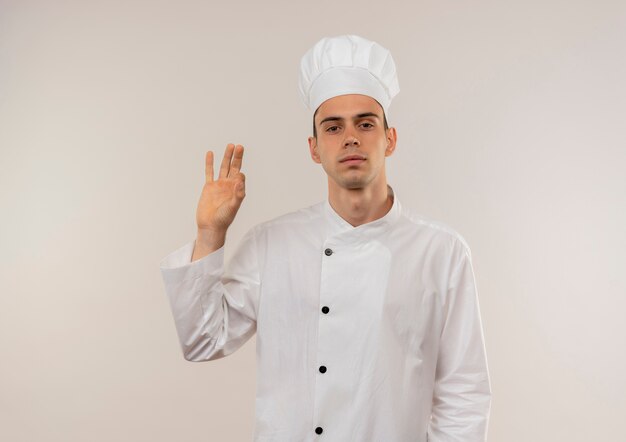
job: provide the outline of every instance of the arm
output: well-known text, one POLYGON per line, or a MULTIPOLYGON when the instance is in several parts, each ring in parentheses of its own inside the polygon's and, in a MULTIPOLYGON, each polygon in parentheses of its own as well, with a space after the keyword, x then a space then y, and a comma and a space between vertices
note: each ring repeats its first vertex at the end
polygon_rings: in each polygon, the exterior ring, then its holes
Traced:
POLYGON ((428 433, 428 442, 482 442, 486 440, 491 398, 491 392, 478 299, 469 249, 458 241, 455 247, 455 262, 444 306, 444 321, 440 339, 431 420, 428 433))
POLYGON ((161 260, 161 271, 184 358, 190 361, 204 361, 217 359, 231 354, 245 343, 256 331, 256 316, 260 286, 260 281, 257 257, 255 231, 252 229, 245 234, 228 265, 224 268, 224 246, 195 261, 190 260, 196 241, 192 241, 161 260))
POLYGON ((228 144, 220 168, 218 180, 214 179, 212 150, 206 153, 205 174, 206 179, 198 205, 196 216, 198 231, 197 239, 172 253, 161 261, 161 271, 184 356, 189 361, 200 361, 221 358, 233 352, 252 336, 256 329, 256 312, 260 281, 256 255, 256 243, 253 229, 246 234, 235 254, 228 269, 224 270, 224 245, 227 230, 234 218, 245 196, 245 175, 240 171, 243 155, 243 146, 228 144))

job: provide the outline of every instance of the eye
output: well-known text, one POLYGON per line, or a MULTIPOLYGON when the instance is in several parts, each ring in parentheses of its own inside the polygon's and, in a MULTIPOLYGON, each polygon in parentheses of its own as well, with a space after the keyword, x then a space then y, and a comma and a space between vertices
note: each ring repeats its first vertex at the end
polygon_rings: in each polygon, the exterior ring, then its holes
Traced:
POLYGON ((337 126, 331 126, 327 128, 326 131, 327 132, 331 133, 335 132, 340 128, 337 126))
POLYGON ((363 122, 361 125, 361 127, 366 128, 364 129, 369 129, 374 127, 375 126, 371 123, 367 122, 363 122))

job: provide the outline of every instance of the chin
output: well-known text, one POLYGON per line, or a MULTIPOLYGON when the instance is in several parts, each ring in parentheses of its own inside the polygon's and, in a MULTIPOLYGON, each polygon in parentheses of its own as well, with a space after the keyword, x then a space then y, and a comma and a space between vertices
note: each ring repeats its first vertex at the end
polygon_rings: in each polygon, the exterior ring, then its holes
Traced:
POLYGON ((367 180, 360 179, 356 179, 354 180, 344 180, 342 183, 342 187, 346 188, 347 189, 360 189, 364 188, 368 184, 367 180))
POLYGON ((352 171, 355 173, 339 174, 328 175, 334 181, 337 186, 346 189, 362 189, 368 186, 373 181, 373 177, 367 175, 356 171, 352 171))

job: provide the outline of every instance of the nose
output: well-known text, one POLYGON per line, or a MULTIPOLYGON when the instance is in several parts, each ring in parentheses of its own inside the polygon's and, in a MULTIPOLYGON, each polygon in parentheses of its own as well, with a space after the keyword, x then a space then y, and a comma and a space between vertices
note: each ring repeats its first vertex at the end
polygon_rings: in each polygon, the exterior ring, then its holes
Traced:
POLYGON ((348 147, 352 145, 357 146, 361 145, 360 144, 359 140, 353 135, 351 134, 347 136, 346 137, 344 141, 344 147, 348 147))

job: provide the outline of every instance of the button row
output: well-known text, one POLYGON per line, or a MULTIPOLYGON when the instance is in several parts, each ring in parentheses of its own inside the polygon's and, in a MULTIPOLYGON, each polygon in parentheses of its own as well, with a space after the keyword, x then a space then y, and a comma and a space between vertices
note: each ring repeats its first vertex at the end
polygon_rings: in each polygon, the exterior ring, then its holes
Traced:
MULTIPOLYGON (((331 256, 333 252, 331 248, 326 248, 324 252, 326 256, 331 256)), ((315 432, 317 435, 322 434, 324 428, 320 427, 316 427, 315 432)), ((319 371, 324 374, 327 370, 327 368, 323 365, 319 367, 319 371)), ((323 306, 321 310, 326 315, 329 311, 329 307, 325 306, 323 306)))

